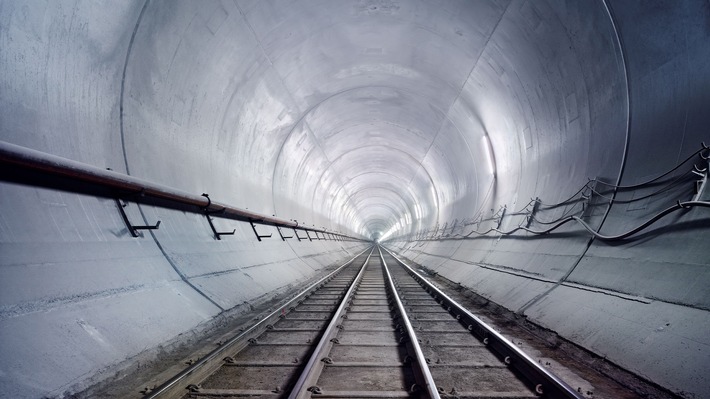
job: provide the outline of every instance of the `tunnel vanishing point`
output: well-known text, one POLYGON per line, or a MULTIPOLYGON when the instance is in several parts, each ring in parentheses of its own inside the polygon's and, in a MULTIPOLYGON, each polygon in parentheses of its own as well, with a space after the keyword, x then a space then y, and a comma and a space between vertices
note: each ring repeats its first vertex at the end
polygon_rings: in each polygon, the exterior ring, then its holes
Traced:
POLYGON ((376 242, 616 365, 685 398, 710 398, 710 189, 707 182, 710 135, 710 8, 708 1, 536 0, 170 1, 4 0, 0 2, 0 352, 0 396, 37 398, 66 396, 108 379, 217 323, 284 295, 376 242))

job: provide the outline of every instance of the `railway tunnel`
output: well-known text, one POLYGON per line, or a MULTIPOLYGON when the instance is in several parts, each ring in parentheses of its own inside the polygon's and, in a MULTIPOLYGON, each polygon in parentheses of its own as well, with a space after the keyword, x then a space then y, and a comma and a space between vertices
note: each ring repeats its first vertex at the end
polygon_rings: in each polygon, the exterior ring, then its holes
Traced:
POLYGON ((710 195, 706 186, 710 138, 710 5, 705 1, 347 1, 26 1, 4 0, 0 2, 0 138, 3 147, 0 198, 0 388, 7 397, 63 397, 117 377, 212 329, 277 301, 366 249, 373 241, 582 348, 684 398, 702 398, 710 394, 707 370, 710 365, 710 195), (106 180, 138 179, 193 199, 179 206, 144 189, 130 190, 100 185, 106 180), (76 179, 79 170, 95 176, 93 181, 76 179))

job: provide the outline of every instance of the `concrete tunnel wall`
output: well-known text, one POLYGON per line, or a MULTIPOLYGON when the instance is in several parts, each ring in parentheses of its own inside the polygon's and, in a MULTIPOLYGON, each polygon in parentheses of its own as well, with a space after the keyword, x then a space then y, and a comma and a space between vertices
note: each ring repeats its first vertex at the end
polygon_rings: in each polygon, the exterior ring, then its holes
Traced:
MULTIPOLYGON (((591 178, 628 186, 660 175, 709 142, 710 14, 707 2, 626 2, 501 1, 449 2, 366 0, 353 2, 143 1, 101 3, 65 0, 53 2, 0 1, 0 140, 125 173, 252 210, 350 234, 382 239, 391 248, 582 346, 685 397, 702 397, 710 388, 703 371, 710 365, 708 212, 702 207, 672 214, 629 242, 596 241, 577 224, 568 224, 546 236, 494 234, 467 240, 450 239, 497 226, 507 231, 524 221, 531 197, 553 205, 571 196, 591 178), (508 216, 479 221, 499 214, 504 205, 508 216)), ((113 200, 5 182, 0 184, 0 356, 0 387, 12 396, 36 397, 74 391, 101 379, 140 356, 242 304, 261 301, 364 249, 361 243, 256 240, 248 224, 217 219, 217 228, 237 229, 236 235, 215 242, 204 216, 132 203, 125 209, 135 223, 162 220, 161 228, 136 240, 128 235, 113 200)), ((671 175, 678 183, 606 193, 622 200, 639 199, 663 187, 660 195, 612 206, 595 195, 583 214, 580 202, 537 212, 539 220, 552 220, 568 214, 580 215, 604 235, 632 229, 671 204, 692 199, 696 181, 687 171, 703 160, 697 156, 671 175)))

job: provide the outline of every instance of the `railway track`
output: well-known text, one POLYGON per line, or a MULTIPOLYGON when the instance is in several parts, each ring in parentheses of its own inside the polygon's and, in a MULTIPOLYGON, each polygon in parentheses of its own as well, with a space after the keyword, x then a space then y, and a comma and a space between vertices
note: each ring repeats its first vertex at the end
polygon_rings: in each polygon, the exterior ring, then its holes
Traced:
POLYGON ((145 399, 163 397, 211 398, 238 397, 299 398, 396 398, 403 397, 430 398, 447 397, 470 398, 576 398, 581 397, 566 384, 537 364, 515 346, 456 303, 388 251, 376 246, 359 255, 303 292, 286 305, 166 383, 146 395, 145 399))

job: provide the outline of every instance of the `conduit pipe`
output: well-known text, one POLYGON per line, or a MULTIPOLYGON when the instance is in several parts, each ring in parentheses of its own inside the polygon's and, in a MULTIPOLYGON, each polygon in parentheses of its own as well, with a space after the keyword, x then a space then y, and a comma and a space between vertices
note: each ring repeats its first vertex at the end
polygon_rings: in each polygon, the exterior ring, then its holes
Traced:
POLYGON ((100 168, 54 155, 5 142, 0 140, 0 165, 13 167, 55 176, 62 177, 111 189, 167 201, 182 205, 193 206, 213 216, 261 224, 325 233, 349 239, 361 240, 363 239, 322 229, 305 227, 296 221, 261 214, 211 200, 206 194, 196 195, 138 178, 113 171, 100 168))

